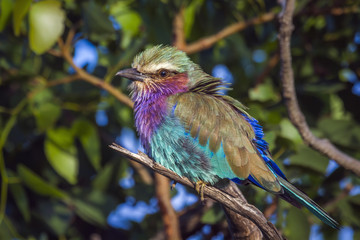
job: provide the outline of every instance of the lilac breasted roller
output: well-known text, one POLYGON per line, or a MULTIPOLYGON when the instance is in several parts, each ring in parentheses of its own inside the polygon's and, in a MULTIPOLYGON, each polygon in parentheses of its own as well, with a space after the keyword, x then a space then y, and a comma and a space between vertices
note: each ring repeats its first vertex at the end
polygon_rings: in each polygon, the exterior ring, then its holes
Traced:
POLYGON ((134 81, 130 86, 132 99, 134 102, 135 124, 146 153, 158 163, 180 175, 188 178, 192 181, 213 184, 224 178, 230 179, 238 184, 246 180, 267 191, 277 195, 297 207, 304 206, 324 222, 334 228, 338 228, 338 223, 333 219, 316 203, 305 194, 292 185, 272 159, 268 149, 268 144, 263 138, 264 134, 262 128, 257 121, 246 112, 246 107, 238 101, 220 92, 224 87, 222 80, 206 73, 196 64, 192 62, 184 52, 168 46, 156 46, 144 51, 135 57, 131 68, 120 71, 116 74, 134 81))

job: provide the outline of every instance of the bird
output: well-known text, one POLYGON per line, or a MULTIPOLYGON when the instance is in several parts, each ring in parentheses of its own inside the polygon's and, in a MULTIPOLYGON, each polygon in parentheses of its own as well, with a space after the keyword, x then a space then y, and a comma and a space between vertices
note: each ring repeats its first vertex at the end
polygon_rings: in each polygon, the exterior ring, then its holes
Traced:
POLYGON ((133 81, 129 86, 131 99, 134 103, 134 113, 135 125, 142 144, 147 154, 158 163, 182 177, 186 177, 196 183, 196 189, 200 191, 205 184, 213 185, 224 179, 229 179, 239 184, 249 182, 260 188, 278 196, 298 208, 304 206, 325 223, 335 229, 339 229, 339 224, 315 202, 309 197, 290 183, 284 174, 274 161, 269 151, 268 144, 264 139, 263 129, 257 120, 246 112, 247 108, 239 101, 225 94, 220 90, 229 89, 220 78, 216 78, 203 71, 200 66, 192 61, 185 52, 171 46, 158 45, 147 49, 135 56, 131 68, 121 70, 115 74, 133 81))

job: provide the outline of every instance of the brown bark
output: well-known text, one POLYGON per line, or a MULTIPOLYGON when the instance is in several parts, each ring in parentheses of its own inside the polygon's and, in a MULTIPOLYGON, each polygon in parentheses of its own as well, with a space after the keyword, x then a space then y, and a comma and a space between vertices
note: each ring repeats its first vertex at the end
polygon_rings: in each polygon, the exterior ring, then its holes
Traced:
POLYGON ((169 179, 160 174, 155 173, 155 184, 156 196, 158 200, 158 204, 160 208, 161 213, 165 229, 166 239, 172 239, 177 240, 182 239, 180 232, 178 219, 177 215, 174 209, 171 204, 171 198, 169 188, 170 190, 170 183, 169 179))
POLYGON ((294 80, 294 74, 292 68, 292 63, 290 46, 291 34, 293 30, 292 20, 295 4, 295 0, 288 0, 283 16, 280 19, 279 41, 281 65, 281 79, 283 90, 283 94, 290 120, 298 130, 305 143, 314 149, 337 162, 338 164, 360 176, 360 161, 342 152, 338 149, 327 139, 321 139, 313 135, 299 106, 295 89, 294 80))
MULTIPOLYGON (((262 239, 263 235, 259 228, 251 221, 247 218, 240 215, 223 205, 223 208, 227 218, 228 222, 228 226, 230 230, 233 239, 240 240, 253 240, 262 239)), ((227 185, 222 189, 235 198, 240 198, 243 202, 247 203, 247 201, 242 194, 234 182, 229 181, 227 185)))

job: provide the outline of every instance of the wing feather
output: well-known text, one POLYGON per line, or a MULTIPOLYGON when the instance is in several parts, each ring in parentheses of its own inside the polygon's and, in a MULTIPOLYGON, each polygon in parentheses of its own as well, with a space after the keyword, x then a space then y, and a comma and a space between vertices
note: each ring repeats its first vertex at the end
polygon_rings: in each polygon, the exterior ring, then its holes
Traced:
POLYGON ((275 176, 267 166, 265 162, 259 153, 253 141, 255 134, 252 127, 238 109, 230 104, 228 100, 224 100, 219 96, 215 96, 189 92, 169 97, 169 110, 176 104, 175 114, 191 137, 197 140, 201 146, 216 154, 223 150, 222 163, 217 159, 210 159, 214 166, 218 166, 219 176, 222 177, 221 172, 226 173, 226 169, 230 168, 234 175, 241 179, 246 179, 250 175, 260 183, 263 187, 272 192, 280 192, 282 189, 275 176), (224 164, 229 165, 226 168, 224 164))

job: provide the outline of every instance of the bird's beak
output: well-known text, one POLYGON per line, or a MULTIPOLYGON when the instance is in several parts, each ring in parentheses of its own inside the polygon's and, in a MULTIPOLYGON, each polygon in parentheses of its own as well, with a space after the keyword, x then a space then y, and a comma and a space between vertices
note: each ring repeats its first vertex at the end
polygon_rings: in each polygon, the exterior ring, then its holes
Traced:
POLYGON ((132 81, 139 81, 143 82, 145 78, 145 75, 139 72, 138 72, 136 68, 128 68, 130 69, 125 69, 120 71, 116 73, 116 76, 119 76, 127 78, 131 80, 132 81))

